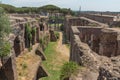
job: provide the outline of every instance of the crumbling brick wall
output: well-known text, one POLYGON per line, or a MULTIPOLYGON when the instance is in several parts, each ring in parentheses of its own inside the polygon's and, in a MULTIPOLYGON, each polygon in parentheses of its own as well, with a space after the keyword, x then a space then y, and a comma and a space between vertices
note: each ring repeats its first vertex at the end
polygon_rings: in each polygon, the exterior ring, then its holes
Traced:
MULTIPOLYGON (((73 32, 75 31, 74 29, 71 36, 71 48, 70 57, 70 61, 73 61, 77 63, 81 66, 87 67, 88 70, 89 68, 92 73, 96 73, 97 71, 98 75, 96 78, 92 79, 89 80, 107 80, 105 79, 110 80, 114 80, 114 79, 118 80, 120 79, 120 75, 118 74, 120 74, 119 69, 120 71, 119 66, 120 68, 119 62, 120 56, 115 57, 111 58, 106 57, 102 56, 99 56, 97 53, 93 52, 87 44, 82 42, 81 41, 79 37, 79 33, 81 32, 76 31, 78 32, 73 32)), ((93 77, 95 75, 89 75, 93 77)), ((84 73, 88 75, 90 74, 84 73)), ((83 79, 85 79, 84 77, 83 79)))
MULTIPOLYGON (((11 54, 6 57, 0 59, 1 64, 0 65, 0 74, 3 74, 1 75, 0 76, 0 80, 6 80, 4 79, 11 80, 18 80, 17 76, 18 78, 18 75, 16 69, 16 62, 15 58, 19 56, 19 55, 23 53, 26 47, 26 43, 29 42, 26 38, 27 37, 28 37, 25 33, 26 29, 25 31, 25 24, 29 23, 32 30, 35 26, 36 31, 35 29, 36 33, 32 33, 32 39, 31 43, 27 44, 29 45, 33 45, 37 43, 39 43, 39 39, 47 34, 49 37, 49 30, 46 24, 44 23, 43 22, 44 26, 45 31, 44 29, 43 31, 43 34, 45 35, 40 35, 40 30, 39 21, 38 21, 34 18, 39 18, 40 20, 40 15, 26 15, 20 14, 22 15, 16 14, 18 15, 14 14, 12 15, 10 15, 10 19, 11 25, 12 30, 13 30, 9 37, 9 41, 10 41, 12 47, 11 52, 11 54)), ((47 43, 49 42, 49 38, 47 41, 48 41, 47 43)), ((35 77, 37 76, 36 74, 35 77)), ((37 72, 36 73, 37 75, 37 72)))

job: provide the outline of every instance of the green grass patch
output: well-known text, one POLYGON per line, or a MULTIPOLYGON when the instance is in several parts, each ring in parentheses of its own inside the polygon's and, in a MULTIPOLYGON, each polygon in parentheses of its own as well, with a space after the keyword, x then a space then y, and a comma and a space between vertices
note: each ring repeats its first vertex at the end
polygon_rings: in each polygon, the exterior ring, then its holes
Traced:
POLYGON ((48 71, 49 75, 48 77, 45 77, 39 80, 60 80, 60 73, 61 75, 60 71, 61 67, 60 65, 55 65, 58 64, 57 59, 56 61, 57 57, 57 53, 55 49, 56 49, 57 42, 50 42, 48 45, 48 46, 44 52, 47 58, 47 60, 43 62, 43 65, 47 71, 48 71))

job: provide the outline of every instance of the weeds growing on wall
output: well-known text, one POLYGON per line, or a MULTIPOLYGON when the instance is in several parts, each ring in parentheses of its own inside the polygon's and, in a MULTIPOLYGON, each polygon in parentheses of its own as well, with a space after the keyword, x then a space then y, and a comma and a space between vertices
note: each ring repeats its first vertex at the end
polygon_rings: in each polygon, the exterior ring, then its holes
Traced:
POLYGON ((30 52, 32 49, 32 43, 31 45, 32 39, 32 31, 31 27, 29 23, 27 23, 25 27, 26 27, 26 35, 29 42, 29 46, 30 45, 28 49, 30 52))
POLYGON ((29 39, 32 40, 32 33, 31 35, 32 30, 29 23, 27 23, 26 26, 26 33, 29 39))

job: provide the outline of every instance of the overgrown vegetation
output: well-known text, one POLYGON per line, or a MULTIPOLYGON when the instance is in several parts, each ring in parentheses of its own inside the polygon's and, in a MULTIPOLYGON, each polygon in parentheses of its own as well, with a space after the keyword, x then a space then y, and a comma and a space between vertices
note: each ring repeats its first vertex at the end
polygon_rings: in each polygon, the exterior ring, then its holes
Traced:
POLYGON ((11 32, 10 23, 8 17, 5 13, 3 9, 3 8, 0 7, 0 57, 2 57, 6 56, 10 54, 11 46, 8 40, 9 33, 11 32))
POLYGON ((63 55, 61 55, 57 50, 56 52, 57 42, 50 42, 48 45, 48 46, 45 50, 44 52, 47 58, 47 60, 43 62, 43 65, 48 72, 49 74, 49 76, 41 79, 39 80, 60 80, 60 74, 61 74, 60 70, 62 66, 64 63, 65 62, 67 62, 65 58, 64 59, 63 55))
POLYGON ((26 26, 26 33, 29 39, 32 40, 32 33, 31 35, 32 30, 29 23, 27 23, 26 26))
POLYGON ((55 42, 50 42, 48 45, 48 46, 45 50, 44 52, 47 58, 47 60, 43 62, 43 65, 50 75, 47 77, 40 79, 41 80, 59 80, 60 72, 59 67, 60 69, 60 65, 55 65, 58 63, 59 63, 57 59, 58 55, 56 54, 58 54, 55 49, 57 43, 55 42), (57 62, 57 63, 56 64, 56 62, 57 62))
POLYGON ((61 70, 61 73, 60 80, 64 80, 67 79, 73 75, 77 75, 76 74, 79 68, 78 64, 77 64, 74 62, 68 62, 64 64, 61 70))
POLYGON ((29 23, 27 23, 25 27, 25 30, 28 43, 29 44, 28 49, 30 52, 32 49, 32 43, 31 45, 32 41, 32 30, 29 23))

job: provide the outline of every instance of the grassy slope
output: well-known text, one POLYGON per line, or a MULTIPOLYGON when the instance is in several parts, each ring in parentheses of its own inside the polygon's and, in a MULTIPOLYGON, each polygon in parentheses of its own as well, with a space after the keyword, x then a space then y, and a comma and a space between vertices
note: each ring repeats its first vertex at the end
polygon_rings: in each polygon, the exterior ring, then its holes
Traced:
POLYGON ((60 72, 61 65, 59 65, 59 61, 58 56, 59 58, 59 53, 55 50, 57 43, 58 42, 50 42, 48 46, 45 51, 45 56, 46 54, 47 59, 44 63, 43 61, 43 65, 48 72, 49 73, 49 77, 42 78, 41 80, 59 80, 60 72))

